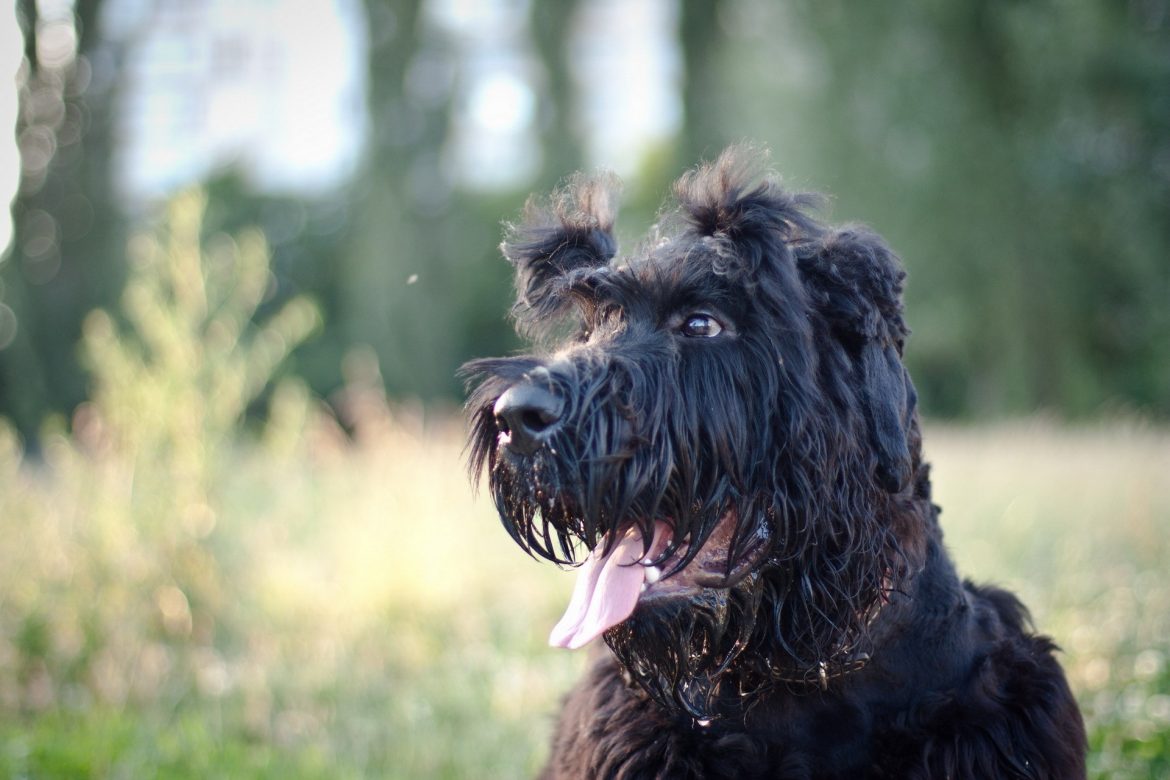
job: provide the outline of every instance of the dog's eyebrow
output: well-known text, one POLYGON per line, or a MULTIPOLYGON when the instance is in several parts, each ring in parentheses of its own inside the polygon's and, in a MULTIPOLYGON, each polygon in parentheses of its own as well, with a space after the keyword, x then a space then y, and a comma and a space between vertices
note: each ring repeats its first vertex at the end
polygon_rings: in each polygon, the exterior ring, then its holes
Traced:
POLYGON ((625 267, 617 268, 607 266, 573 274, 565 280, 564 292, 575 299, 580 303, 589 305, 612 304, 624 309, 631 307, 638 298, 637 281, 625 267))
POLYGON ((669 303, 674 309, 708 305, 717 307, 730 314, 742 310, 745 300, 743 288, 735 286, 720 277, 713 278, 706 277, 701 280, 686 278, 674 289, 669 299, 669 303))
POLYGON ((713 309, 735 320, 742 319, 746 303, 742 286, 735 284, 733 279, 698 265, 664 262, 660 259, 645 258, 643 262, 626 265, 584 269, 568 274, 561 289, 561 293, 573 299, 584 311, 615 307, 632 314, 639 311, 647 317, 665 317, 692 309, 713 309))
POLYGON ((652 275, 652 280, 647 286, 654 291, 656 307, 661 311, 673 313, 686 309, 716 308, 728 316, 737 317, 742 315, 747 299, 744 294, 744 286, 729 275, 717 273, 710 267, 700 263, 682 263, 676 257, 675 262, 660 262, 650 264, 644 272, 652 275))

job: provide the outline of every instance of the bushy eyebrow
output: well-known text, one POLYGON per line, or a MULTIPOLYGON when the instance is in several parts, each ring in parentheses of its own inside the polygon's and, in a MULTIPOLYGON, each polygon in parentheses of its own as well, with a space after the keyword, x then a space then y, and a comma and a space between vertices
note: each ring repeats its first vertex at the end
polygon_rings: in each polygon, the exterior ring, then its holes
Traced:
POLYGON ((636 309, 643 305, 647 296, 638 280, 624 269, 608 266, 591 270, 587 273, 574 274, 566 280, 563 292, 584 308, 590 310, 612 307, 628 310, 636 309))
POLYGON ((655 291, 657 309, 666 312, 677 313, 683 310, 695 310, 716 309, 730 316, 742 316, 750 296, 745 294, 745 288, 750 290, 752 285, 745 285, 734 267, 721 268, 717 265, 719 258, 713 251, 694 251, 699 248, 692 245, 679 252, 661 253, 647 258, 638 269, 638 274, 644 281, 644 286, 655 291))
POLYGON ((742 289, 717 282, 710 284, 684 284, 670 292, 664 301, 664 308, 676 312, 699 311, 720 312, 733 317, 741 316, 747 303, 742 289))
POLYGON ((719 274, 704 261, 694 262, 695 258, 660 256, 642 258, 630 266, 608 266, 570 274, 564 281, 561 292, 575 302, 587 318, 599 310, 617 308, 632 317, 663 318, 676 314, 712 309, 735 319, 742 318, 748 302, 743 286, 728 274, 719 274))

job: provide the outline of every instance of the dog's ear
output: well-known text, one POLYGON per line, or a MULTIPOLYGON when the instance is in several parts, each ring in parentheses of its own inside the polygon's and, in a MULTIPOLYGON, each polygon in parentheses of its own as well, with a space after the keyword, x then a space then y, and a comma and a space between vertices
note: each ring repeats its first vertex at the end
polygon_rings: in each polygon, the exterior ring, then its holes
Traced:
MULTIPOLYGON (((820 196, 809 193, 797 193, 786 191, 769 171, 766 151, 748 145, 736 145, 728 148, 713 162, 702 165, 683 176, 674 184, 674 194, 691 229, 697 236, 710 237, 730 244, 747 280, 756 279, 763 264, 771 257, 773 261, 789 256, 787 244, 821 234, 824 228, 809 214, 822 203, 820 196)), ((786 262, 777 269, 787 274, 786 262)))
POLYGON ((588 176, 577 174, 544 203, 531 198, 526 205, 520 223, 508 225, 501 252, 515 266, 517 295, 513 315, 522 334, 527 335, 542 322, 563 313, 570 302, 566 293, 569 278, 576 272, 586 271, 606 265, 617 251, 613 231, 619 185, 617 178, 607 174, 588 176))
POLYGON ((918 397, 900 358, 908 332, 902 316, 902 285, 905 274, 897 257, 879 236, 863 227, 849 226, 829 233, 798 248, 798 266, 811 302, 827 320, 834 335, 850 355, 871 442, 877 456, 876 475, 880 484, 891 493, 901 492, 910 482, 912 466, 907 436, 918 397))

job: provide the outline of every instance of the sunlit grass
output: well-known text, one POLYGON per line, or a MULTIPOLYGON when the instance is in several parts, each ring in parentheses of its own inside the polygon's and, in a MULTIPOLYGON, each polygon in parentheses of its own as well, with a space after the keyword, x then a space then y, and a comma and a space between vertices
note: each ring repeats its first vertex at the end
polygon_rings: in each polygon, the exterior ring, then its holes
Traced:
POLYGON ((962 569, 973 578, 998 581, 1017 591, 1030 607, 1040 629, 1053 636, 1064 649, 1064 663, 1087 718, 1091 743, 1090 768, 1100 777, 1164 777, 1170 775, 1170 433, 1131 422, 1072 429, 1034 422, 966 430, 936 429, 929 439, 948 542, 962 569))
MULTIPOLYGON (((544 638, 566 601, 572 576, 526 558, 508 539, 485 500, 474 498, 465 477, 460 426, 447 415, 430 421, 412 409, 390 411, 375 398, 366 401, 355 444, 324 418, 308 413, 304 429, 282 449, 273 444, 236 448, 220 477, 218 522, 206 542, 225 599, 210 641, 169 636, 159 598, 145 600, 151 615, 124 615, 129 626, 112 661, 85 660, 77 649, 95 597, 123 592, 110 583, 56 581, 47 600, 28 595, 58 569, 85 571, 94 551, 74 544, 85 516, 117 511, 88 504, 84 482, 98 477, 70 471, 67 485, 52 471, 27 465, 5 472, 1 521, 6 538, 22 538, 20 566, 0 569, 5 625, 19 629, 30 614, 42 615, 43 637, 5 637, 0 661, 4 698, 0 774, 39 776, 133 776, 156 769, 195 777, 209 771, 258 776, 506 777, 531 775, 540 763, 558 699, 581 670, 582 656, 546 648, 544 638), (141 689, 128 694, 108 691, 100 678, 109 663, 129 664, 141 689), (177 683, 169 674, 184 656, 193 657, 191 677, 177 683)), ((1092 765, 1098 777, 1157 777, 1166 770, 1170 730, 1170 589, 1164 563, 1170 559, 1170 439, 1162 430, 1123 426, 1064 429, 1040 422, 975 429, 930 426, 927 437, 949 545, 967 576, 1013 587, 1029 602, 1040 628, 1056 638, 1093 734, 1092 765)))

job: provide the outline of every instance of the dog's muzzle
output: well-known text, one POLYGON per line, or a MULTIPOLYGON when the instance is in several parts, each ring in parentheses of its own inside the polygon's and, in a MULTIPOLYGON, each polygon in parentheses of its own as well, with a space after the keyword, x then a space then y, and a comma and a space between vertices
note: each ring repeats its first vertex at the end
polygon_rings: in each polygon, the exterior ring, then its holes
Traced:
POLYGON ((525 382, 512 386, 500 396, 493 407, 493 415, 501 436, 501 444, 522 455, 531 455, 552 437, 560 426, 563 407, 561 400, 550 391, 533 384, 525 382))

